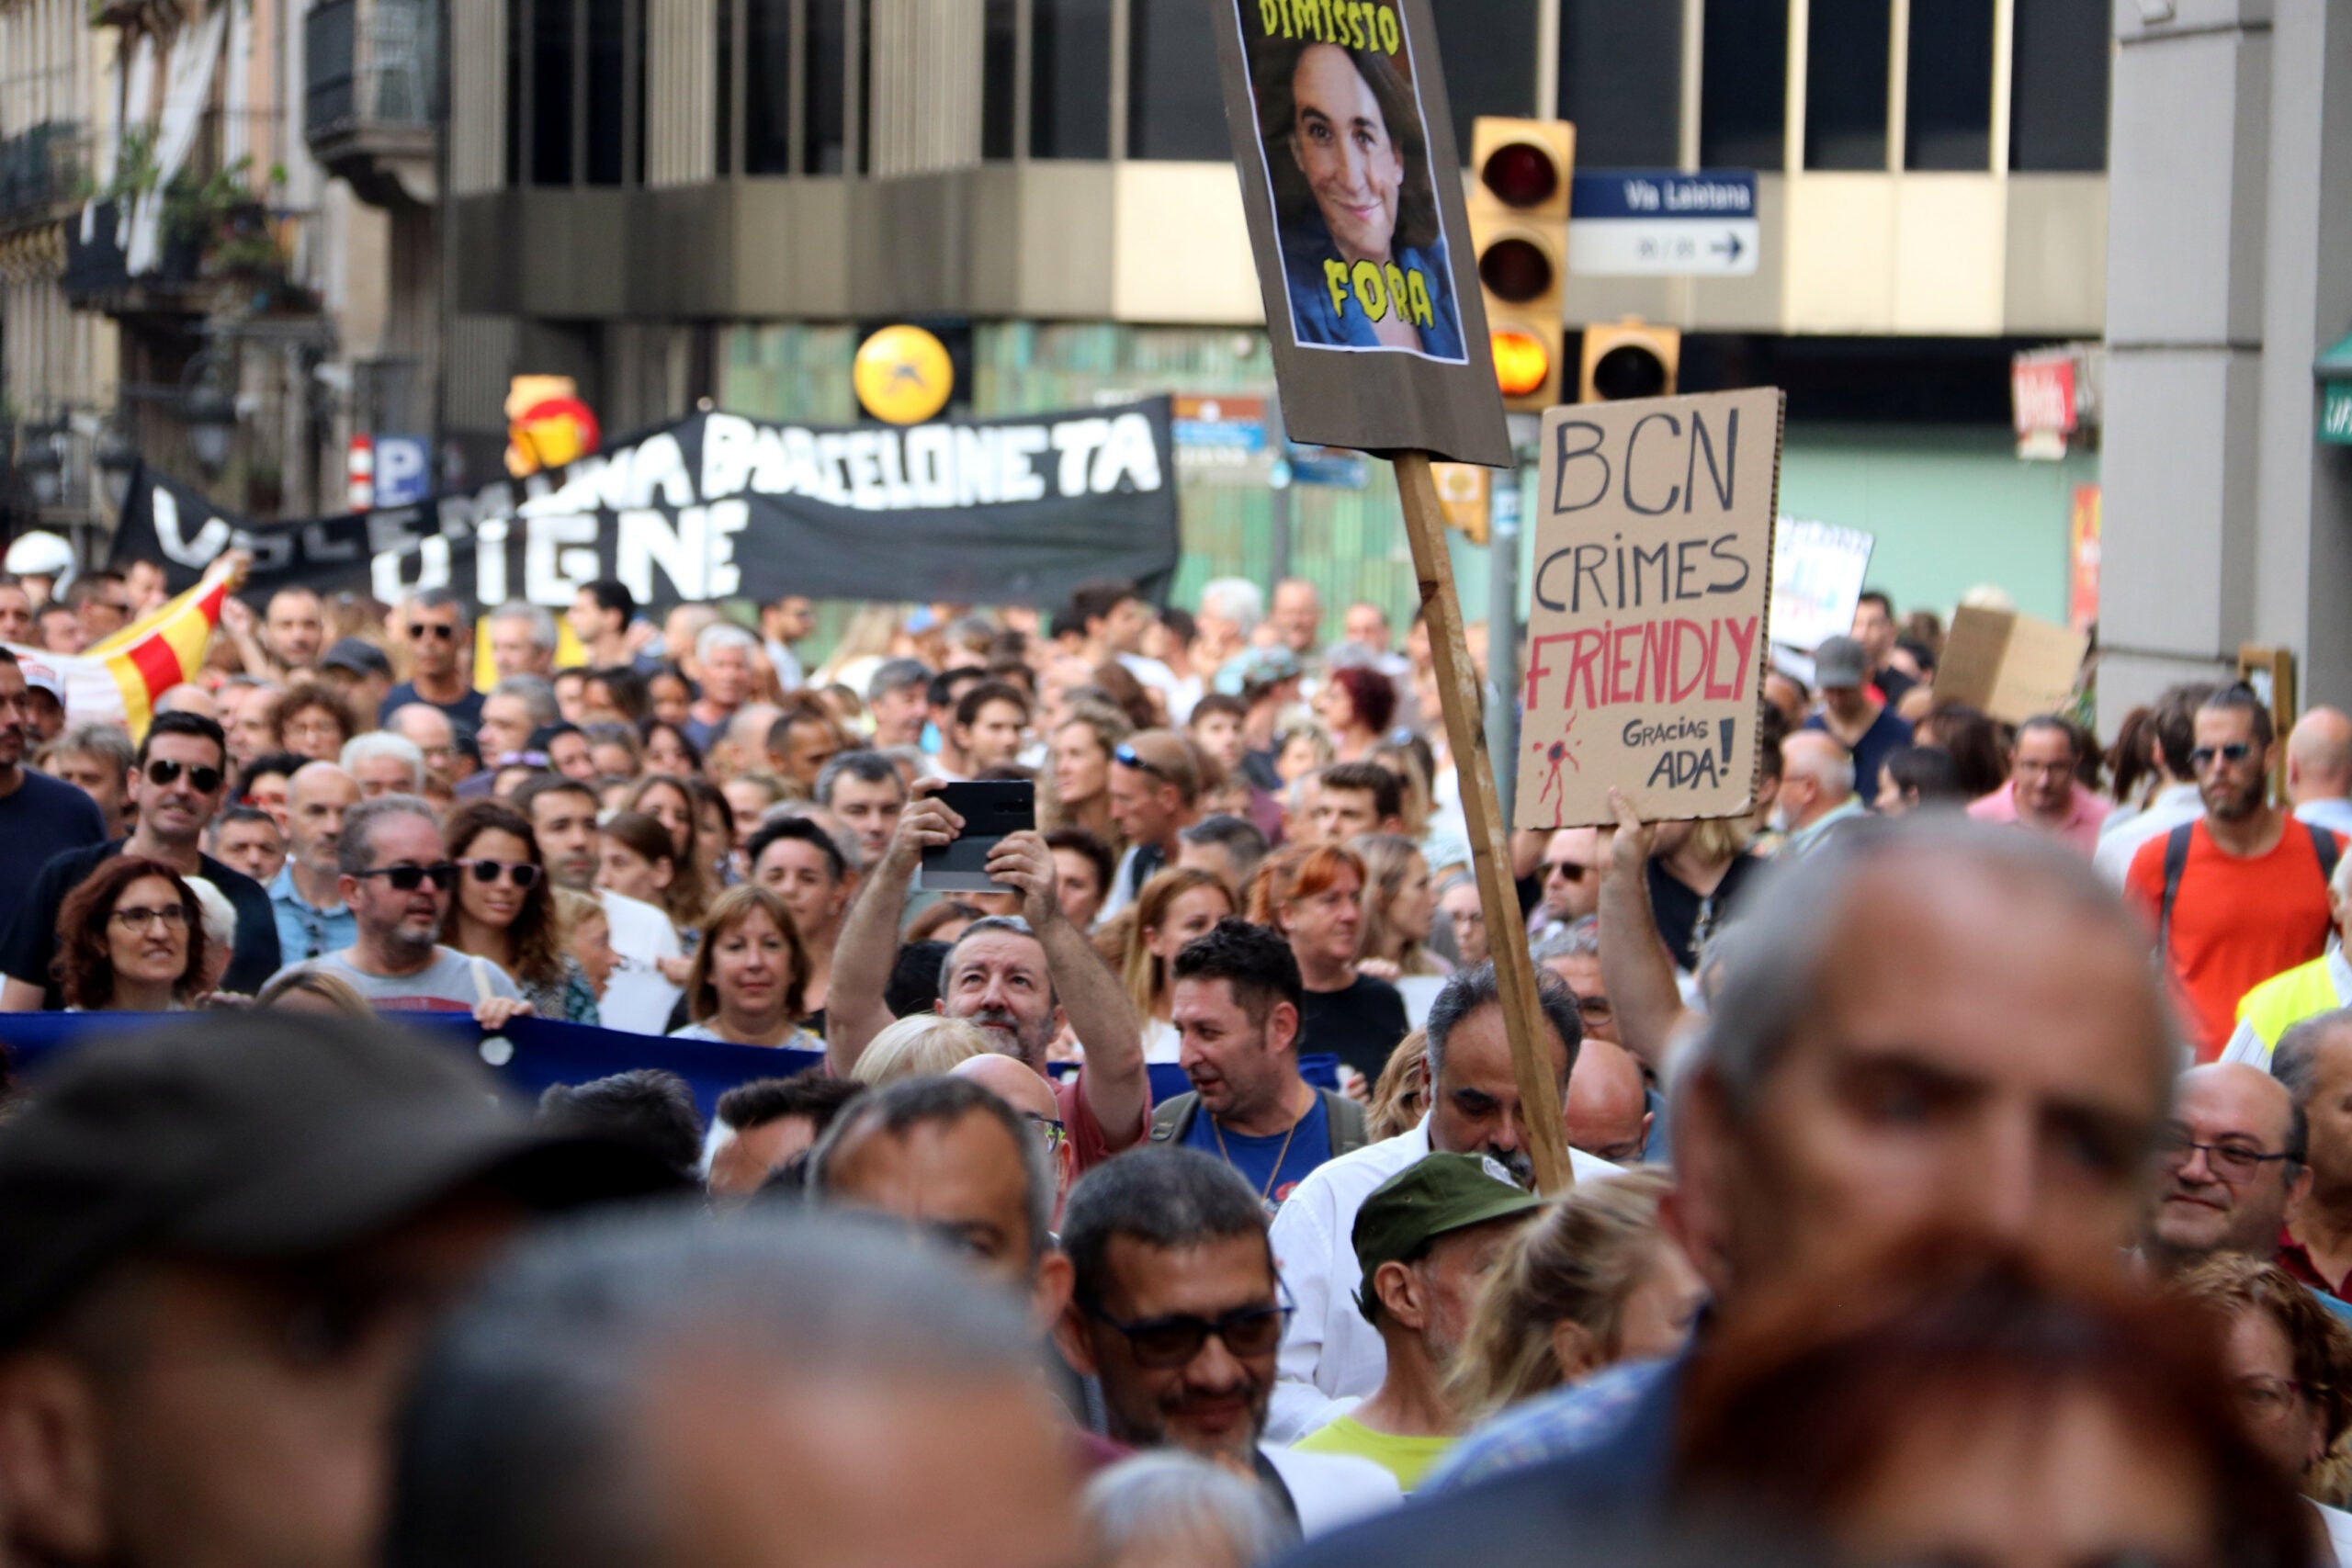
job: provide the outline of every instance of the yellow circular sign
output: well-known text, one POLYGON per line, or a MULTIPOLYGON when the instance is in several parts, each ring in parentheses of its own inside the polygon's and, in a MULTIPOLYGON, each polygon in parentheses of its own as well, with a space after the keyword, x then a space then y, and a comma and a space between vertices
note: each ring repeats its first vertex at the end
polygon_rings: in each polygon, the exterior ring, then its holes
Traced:
POLYGON ((948 350, 934 335, 918 327, 899 323, 878 330, 861 345, 854 360, 853 382, 860 401, 870 414, 886 422, 907 425, 933 418, 945 407, 953 391, 954 375, 948 350))

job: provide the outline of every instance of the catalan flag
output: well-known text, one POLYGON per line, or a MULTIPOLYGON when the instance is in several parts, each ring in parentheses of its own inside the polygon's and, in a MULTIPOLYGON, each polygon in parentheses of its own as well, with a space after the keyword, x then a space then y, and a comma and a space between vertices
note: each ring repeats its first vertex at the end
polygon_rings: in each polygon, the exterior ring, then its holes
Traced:
POLYGON ((66 689, 68 722, 111 721, 122 723, 135 740, 143 737, 156 701, 168 689, 194 678, 200 669, 223 604, 244 563, 242 556, 218 560, 195 587, 172 599, 163 608, 72 657, 22 647, 12 650, 54 671, 66 689))

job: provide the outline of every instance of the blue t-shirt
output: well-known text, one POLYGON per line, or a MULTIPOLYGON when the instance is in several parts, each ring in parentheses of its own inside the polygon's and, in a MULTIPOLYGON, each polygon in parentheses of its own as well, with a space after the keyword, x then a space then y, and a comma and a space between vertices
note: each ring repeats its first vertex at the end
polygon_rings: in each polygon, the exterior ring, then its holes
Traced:
POLYGON ((93 800, 82 789, 27 767, 17 788, 0 799, 0 898, 9 909, 22 906, 49 859, 62 852, 98 844, 106 839, 105 820, 93 800))
POLYGON ((1252 1189, 1272 1203, 1280 1204, 1311 1171, 1329 1160, 1331 1145, 1328 1114, 1323 1094, 1316 1092, 1310 1109, 1289 1133, 1252 1137, 1219 1128, 1204 1107, 1191 1117, 1182 1143, 1228 1163, 1252 1189), (1273 1163, 1280 1156, 1281 1169, 1277 1174, 1273 1163))
MULTIPOLYGON (((1871 807, 1878 793, 1880 768, 1888 755, 1913 743, 1913 727, 1886 705, 1851 748, 1855 776, 1854 789, 1865 807, 1871 807)), ((1805 722, 1804 728, 1826 732, 1829 728, 1822 715, 1815 714, 1805 722)))

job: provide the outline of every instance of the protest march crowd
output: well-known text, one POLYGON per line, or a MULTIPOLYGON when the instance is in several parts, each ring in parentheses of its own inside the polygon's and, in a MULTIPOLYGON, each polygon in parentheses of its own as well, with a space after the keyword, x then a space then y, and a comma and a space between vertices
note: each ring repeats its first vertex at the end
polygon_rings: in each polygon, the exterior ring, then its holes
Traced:
POLYGON ((1425 624, 1324 603, 1307 581, 1210 581, 1187 609, 1095 582, 1053 611, 864 605, 819 663, 808 599, 647 611, 618 581, 589 582, 565 615, 422 590, 391 605, 293 586, 226 609, 201 677, 165 692, 142 734, 74 716, 40 653, 74 654, 164 604, 164 574, 145 566, 1 584, 0 763, 0 1014, 120 1012, 12 1076, 0 1135, 0 1531, 10 1563, 420 1568, 780 1564, 1210 1565, 1564 1562, 2254 1565, 2352 1563, 2352 717, 2314 707, 2287 731, 2245 685, 2181 685, 2128 717, 2109 747, 2067 713, 2007 725, 1935 695, 1939 623, 1864 593, 1852 627, 1768 679, 1753 816, 1569 829, 1509 839, 1574 1184, 1538 1196, 1530 1134, 1425 624), (630 1071, 548 1089, 526 1116, 483 1066, 526 1020, 640 1040, 630 1071), (778 1051, 706 1103, 664 1055, 714 1045, 778 1051), (935 885, 967 830, 980 874, 935 885), (968 814, 1011 798, 1024 810, 1000 834, 968 814))

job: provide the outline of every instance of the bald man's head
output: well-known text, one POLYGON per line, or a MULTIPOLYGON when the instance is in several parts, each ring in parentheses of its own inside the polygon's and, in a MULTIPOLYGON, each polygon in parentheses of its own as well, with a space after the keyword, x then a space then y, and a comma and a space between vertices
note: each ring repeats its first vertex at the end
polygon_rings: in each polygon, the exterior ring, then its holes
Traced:
POLYGON ((2149 1224, 2145 1250, 2153 1262, 2168 1271, 2218 1252, 2234 1252, 2267 1259, 2274 1253, 2290 1201, 2308 1184, 2306 1120, 2285 1085, 2260 1068, 2243 1063, 2215 1063, 2189 1069, 2177 1080, 2173 1122, 2164 1155, 2165 1182, 2149 1224))
POLYGON ((2287 793, 2295 806, 2320 799, 2342 799, 2352 794, 2352 718, 2331 707, 2313 707, 2294 726, 2288 741, 2287 793))
POLYGON ((1782 743, 1782 783, 1781 795, 1788 828, 1801 829, 1845 804, 1854 794, 1855 773, 1851 756, 1846 748, 1826 731, 1804 729, 1787 737, 1782 743))
POLYGON ((1580 1046, 1569 1080, 1564 1109, 1566 1138, 1571 1146, 1619 1165, 1639 1164, 1651 1123, 1645 1083, 1637 1059, 1619 1045, 1587 1035, 1580 1046))

